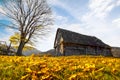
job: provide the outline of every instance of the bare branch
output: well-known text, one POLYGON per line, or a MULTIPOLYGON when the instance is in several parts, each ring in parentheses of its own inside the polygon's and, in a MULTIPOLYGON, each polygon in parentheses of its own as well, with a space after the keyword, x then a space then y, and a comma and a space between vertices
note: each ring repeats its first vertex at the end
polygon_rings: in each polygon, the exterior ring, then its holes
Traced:
POLYGON ((5 12, 6 13, 1 13, 6 16, 11 20, 11 24, 10 25, 6 24, 4 24, 4 25, 14 29, 18 29, 16 30, 20 31, 20 35, 21 37, 20 42, 20 46, 25 47, 21 45, 24 45, 29 42, 30 39, 38 35, 40 36, 44 36, 48 31, 47 29, 50 29, 46 27, 52 23, 51 14, 51 10, 46 1, 47 0, 3 0, 2 7, 5 12), (27 39, 27 41, 24 40, 27 39))

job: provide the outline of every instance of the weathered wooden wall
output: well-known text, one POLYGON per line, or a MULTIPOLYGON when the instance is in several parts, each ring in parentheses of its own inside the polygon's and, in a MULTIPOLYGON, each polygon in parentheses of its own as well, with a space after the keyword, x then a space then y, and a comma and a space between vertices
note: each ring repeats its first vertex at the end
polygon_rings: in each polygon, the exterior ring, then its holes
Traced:
POLYGON ((57 54, 65 56, 76 55, 98 55, 109 56, 113 56, 111 54, 111 50, 107 48, 102 47, 98 47, 85 45, 74 44, 70 43, 72 44, 66 43, 60 43, 60 45, 56 48, 57 52, 57 54))
POLYGON ((119 57, 120 59, 120 47, 112 47, 112 51, 111 49, 113 56, 114 57, 119 57))
POLYGON ((61 55, 60 52, 60 39, 61 35, 62 34, 58 33, 55 41, 56 41, 54 45, 55 45, 55 50, 56 54, 54 54, 58 56, 61 55))

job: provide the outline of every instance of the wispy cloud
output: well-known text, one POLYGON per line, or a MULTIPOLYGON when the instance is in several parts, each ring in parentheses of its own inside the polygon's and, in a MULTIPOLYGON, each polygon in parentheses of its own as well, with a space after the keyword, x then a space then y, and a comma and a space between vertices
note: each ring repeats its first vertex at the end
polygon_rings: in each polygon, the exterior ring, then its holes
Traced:
POLYGON ((119 46, 120 46, 116 41, 118 41, 118 39, 120 39, 117 29, 119 29, 115 26, 116 25, 114 24, 119 25, 119 19, 113 20, 114 21, 110 23, 108 19, 109 19, 108 17, 110 13, 115 7, 119 6, 119 0, 90 0, 89 2, 89 6, 88 4, 89 11, 84 15, 83 16, 81 20, 82 20, 82 21, 85 25, 86 26, 87 26, 89 30, 87 31, 89 31, 94 35, 95 35, 101 39, 105 41, 103 42, 105 42, 111 45, 112 46, 116 46, 114 45, 119 46))
POLYGON ((11 29, 6 27, 3 31, 5 32, 0 32, 0 41, 6 41, 7 43, 8 44, 9 44, 9 40, 10 36, 14 34, 15 30, 11 29))
MULTIPOLYGON (((48 0, 48 1, 53 7, 57 7, 56 6, 61 8, 67 11, 69 14, 70 15, 76 19, 79 20, 77 19, 81 18, 82 14, 84 14, 88 9, 87 8, 87 1, 81 0, 70 0, 72 1, 66 0, 48 0), (83 1, 84 3, 82 3, 83 1), (85 2, 86 2, 86 3, 85 3, 85 2)), ((64 13, 64 12, 63 11, 63 13, 64 13)))
POLYGON ((119 0, 90 0, 89 3, 88 7, 90 11, 86 13, 83 17, 83 21, 84 19, 85 21, 89 19, 93 19, 94 18, 98 20, 99 19, 100 20, 104 20, 109 14, 111 10, 117 6, 119 6, 119 2, 118 4, 119 0))
POLYGON ((53 18, 56 24, 60 25, 61 24, 66 24, 68 22, 68 18, 67 17, 54 13, 56 14, 53 14, 54 17, 53 18))
POLYGON ((120 18, 118 18, 112 21, 112 23, 113 25, 119 28, 120 28, 120 18))
POLYGON ((119 44, 120 36, 119 38, 120 30, 119 32, 120 26, 120 16, 117 16, 119 17, 112 19, 108 17, 112 16, 116 16, 112 14, 112 12, 115 8, 120 6, 120 0, 48 0, 48 2, 52 8, 56 8, 57 9, 53 10, 53 14, 55 22, 53 26, 52 24, 52 29, 50 34, 49 35, 48 37, 47 35, 45 40, 43 40, 39 39, 36 47, 39 49, 44 51, 53 48, 54 41, 57 28, 62 28, 70 30, 83 34, 95 36, 101 39, 106 43, 112 46, 120 46, 119 44), (60 12, 60 9, 64 10, 62 11, 64 12, 60 12), (65 16, 67 15, 71 15, 69 16, 65 16), (65 13, 66 15, 64 15, 65 13), (112 20, 109 20, 110 19, 112 20))
POLYGON ((0 19, 6 19, 8 18, 4 15, 5 13, 5 12, 2 7, 1 5, 0 8, 0 19))

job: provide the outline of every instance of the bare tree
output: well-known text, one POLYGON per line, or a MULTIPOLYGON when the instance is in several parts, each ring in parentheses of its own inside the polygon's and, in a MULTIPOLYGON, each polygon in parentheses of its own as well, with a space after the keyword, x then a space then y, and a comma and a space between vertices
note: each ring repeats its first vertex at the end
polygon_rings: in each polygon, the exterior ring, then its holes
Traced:
POLYGON ((49 26, 52 22, 51 15, 51 9, 48 5, 46 1, 47 0, 3 0, 2 5, 2 7, 4 11, 5 12, 1 14, 3 14, 9 18, 11 22, 11 24, 10 25, 4 24, 7 26, 14 29, 18 30, 20 33, 20 40, 18 48, 16 55, 20 56, 21 54, 22 56, 22 51, 24 46, 26 46, 24 45, 30 41, 34 41, 37 35, 37 37, 39 36, 43 36, 49 29, 48 24, 49 26))

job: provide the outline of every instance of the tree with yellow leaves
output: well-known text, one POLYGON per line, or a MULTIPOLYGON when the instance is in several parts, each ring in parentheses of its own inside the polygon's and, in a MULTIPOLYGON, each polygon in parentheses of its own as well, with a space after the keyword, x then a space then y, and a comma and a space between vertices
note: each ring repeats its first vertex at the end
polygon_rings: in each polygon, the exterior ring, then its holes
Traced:
POLYGON ((50 29, 49 25, 51 25, 53 21, 52 18, 52 11, 47 2, 47 0, 2 0, 1 3, 2 8, 4 11, 5 12, 0 12, 3 16, 4 15, 10 19, 10 24, 6 24, 2 23, 1 24, 5 26, 13 29, 19 32, 20 34, 20 38, 18 48, 16 54, 17 55, 19 56, 22 55, 22 51, 25 45, 31 40, 35 42, 36 40, 36 38, 41 38, 41 36, 43 37, 48 33, 50 29))
MULTIPOLYGON (((20 40, 20 33, 16 32, 11 36, 10 36, 9 40, 10 42, 10 46, 11 48, 11 44, 15 49, 18 49, 18 47, 20 40)), ((24 47, 23 49, 24 51, 29 49, 33 49, 33 47, 30 47, 34 45, 30 40, 24 47)), ((25 40, 27 40, 26 38, 25 40)))

